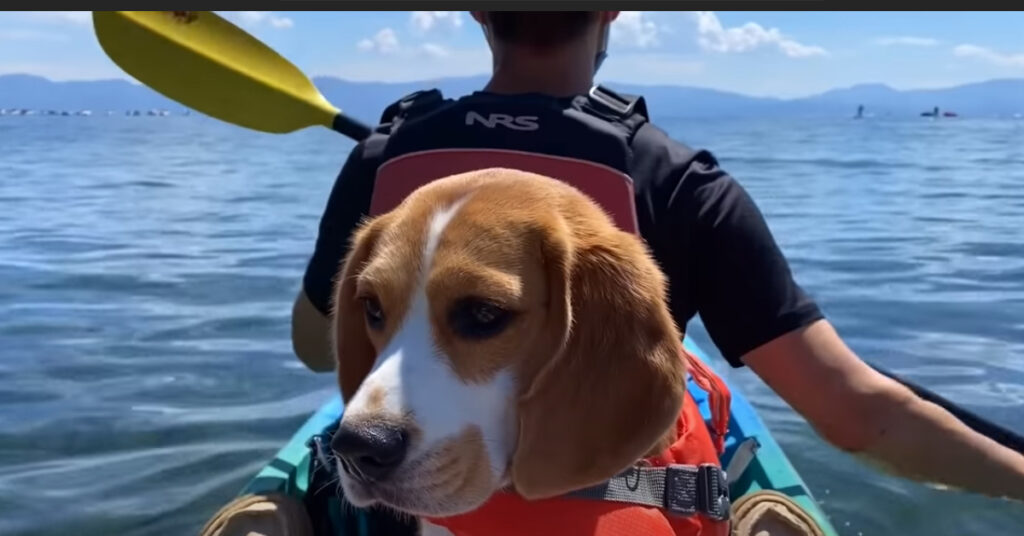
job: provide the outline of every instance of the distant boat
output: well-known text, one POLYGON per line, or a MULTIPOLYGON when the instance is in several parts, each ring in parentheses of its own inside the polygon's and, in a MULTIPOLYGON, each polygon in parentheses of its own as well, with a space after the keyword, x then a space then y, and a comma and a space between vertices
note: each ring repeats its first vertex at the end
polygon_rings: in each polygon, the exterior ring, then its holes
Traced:
POLYGON ((929 117, 936 118, 940 117, 940 111, 938 107, 936 107, 938 106, 934 107, 932 111, 921 112, 920 116, 925 117, 929 117))
POLYGON ((943 117, 958 117, 958 114, 954 112, 948 111, 942 113, 943 117))
POLYGON ((862 119, 864 116, 863 111, 864 113, 864 107, 863 105, 859 105, 857 109, 856 116, 855 114, 854 119, 862 119))

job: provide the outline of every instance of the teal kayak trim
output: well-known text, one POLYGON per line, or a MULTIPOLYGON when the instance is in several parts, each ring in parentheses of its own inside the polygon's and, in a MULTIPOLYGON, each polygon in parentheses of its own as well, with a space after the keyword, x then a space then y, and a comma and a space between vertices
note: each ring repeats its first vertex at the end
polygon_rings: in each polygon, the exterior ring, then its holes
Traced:
MULTIPOLYGON (((759 445, 755 455, 738 480, 729 487, 733 503, 743 495, 765 489, 778 491, 790 497, 808 512, 822 528, 825 536, 839 536, 837 532, 801 477, 754 408, 746 398, 727 382, 731 395, 729 429, 725 443, 725 451, 721 457, 723 467, 727 467, 742 442, 749 438, 755 439, 759 445)), ((688 383, 688 390, 697 402, 705 419, 710 419, 710 410, 706 394, 691 379, 688 383)), ((710 358, 688 337, 683 341, 687 349, 707 364, 710 358)))
MULTIPOLYGON (((839 536, 823 510, 749 401, 727 381, 731 394, 730 424, 721 465, 726 468, 741 444, 751 437, 760 445, 739 478, 729 487, 733 502, 743 495, 764 489, 774 490, 786 494, 799 504, 818 522, 826 536, 839 536)), ((268 464, 241 490, 240 495, 272 493, 281 493, 300 499, 305 496, 309 486, 308 477, 311 460, 307 440, 324 430, 341 416, 343 408, 340 396, 336 395, 314 412, 268 464)), ((706 394, 690 380, 687 388, 697 402, 705 419, 710 419, 710 411, 706 394)), ((706 363, 710 360, 691 338, 687 337, 683 343, 689 351, 706 363)))

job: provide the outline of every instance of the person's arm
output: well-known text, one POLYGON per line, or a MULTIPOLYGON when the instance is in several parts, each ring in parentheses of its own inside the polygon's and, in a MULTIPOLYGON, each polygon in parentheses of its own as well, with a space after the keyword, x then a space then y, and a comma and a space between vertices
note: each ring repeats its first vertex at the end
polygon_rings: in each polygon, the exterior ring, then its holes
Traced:
POLYGON ((972 430, 943 408, 921 399, 907 388, 870 367, 849 349, 829 323, 824 319, 776 338, 746 354, 742 360, 782 398, 808 421, 824 439, 840 449, 866 458, 894 474, 921 481, 1024 501, 1024 455, 1013 451, 972 430))
POLYGON ((375 163, 363 157, 363 145, 359 144, 353 149, 334 184, 320 222, 314 251, 307 266, 302 282, 302 287, 293 305, 291 334, 293 349, 298 358, 310 369, 317 372, 334 371, 335 363, 330 340, 329 319, 334 281, 348 248, 350 235, 368 211, 376 169, 375 163))
POLYGON ((741 186, 709 158, 691 165, 684 178, 681 198, 687 209, 674 212, 677 218, 688 218, 696 308, 713 340, 733 367, 747 365, 812 425, 824 439, 840 449, 872 460, 890 473, 921 481, 1024 500, 1024 457, 971 430, 952 415, 866 365, 843 342, 814 303, 795 282, 788 265, 757 206, 741 186))
POLYGON ((300 289, 293 305, 292 314, 291 333, 293 350, 297 357, 311 370, 315 372, 328 372, 334 370, 335 364, 329 334, 329 318, 314 306, 307 295, 304 289, 300 289))

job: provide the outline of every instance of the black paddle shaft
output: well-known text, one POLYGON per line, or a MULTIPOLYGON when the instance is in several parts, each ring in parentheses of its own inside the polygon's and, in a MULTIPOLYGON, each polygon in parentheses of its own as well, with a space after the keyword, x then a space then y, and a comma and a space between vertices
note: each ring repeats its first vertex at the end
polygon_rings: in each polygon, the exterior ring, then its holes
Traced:
POLYGON ((907 387, 921 398, 945 409, 962 421, 965 425, 1008 448, 1024 454, 1024 438, 1010 430, 981 417, 970 411, 960 407, 947 399, 929 390, 915 384, 893 373, 875 365, 869 363, 875 370, 907 387))
POLYGON ((367 138, 371 132, 371 128, 362 123, 343 114, 339 113, 334 117, 332 129, 358 142, 367 138))

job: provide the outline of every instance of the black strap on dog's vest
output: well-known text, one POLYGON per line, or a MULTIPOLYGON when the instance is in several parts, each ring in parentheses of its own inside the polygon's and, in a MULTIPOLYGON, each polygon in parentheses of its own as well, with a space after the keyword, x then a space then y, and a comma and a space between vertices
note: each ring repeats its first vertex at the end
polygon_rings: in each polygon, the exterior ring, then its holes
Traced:
POLYGON ((697 466, 676 464, 662 467, 646 466, 634 466, 603 483, 567 494, 568 497, 619 502, 659 508, 673 515, 690 516, 698 513, 703 514, 714 520, 721 521, 729 519, 730 509, 730 497, 726 474, 718 465, 702 464, 697 466))
MULTIPOLYGON (((702 514, 716 521, 729 520, 731 504, 727 474, 721 467, 711 464, 692 465, 675 464, 661 467, 635 465, 600 484, 568 493, 566 497, 594 500, 611 501, 657 508, 671 515, 688 516, 702 514)), ((311 452, 309 491, 306 502, 311 517, 317 520, 313 528, 318 536, 337 533, 339 528, 343 534, 374 534, 369 525, 382 523, 373 517, 373 511, 349 509, 338 511, 338 489, 328 487, 337 482, 336 466, 329 461, 330 438, 338 426, 336 422, 320 433, 314 436, 308 442, 311 452)), ((390 530, 405 534, 410 526, 391 526, 390 530)))

